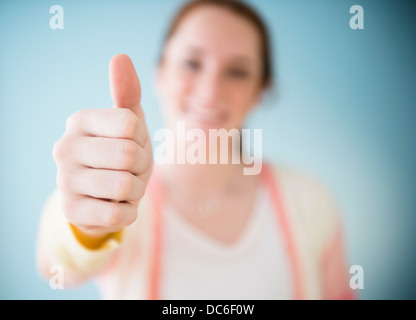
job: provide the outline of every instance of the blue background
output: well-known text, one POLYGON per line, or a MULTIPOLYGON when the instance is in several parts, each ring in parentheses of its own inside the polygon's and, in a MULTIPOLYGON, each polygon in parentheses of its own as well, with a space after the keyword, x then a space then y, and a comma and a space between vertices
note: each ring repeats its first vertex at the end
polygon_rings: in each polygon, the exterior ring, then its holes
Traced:
MULTIPOLYGON (((320 1, 256 1, 255 6, 266 19, 273 37, 277 79, 277 88, 250 120, 249 127, 263 129, 263 157, 299 168, 318 177, 331 188, 343 212, 350 265, 363 265, 365 288, 358 293, 362 299, 416 299, 416 216, 415 132, 416 64, 415 6, 409 1, 330 0, 320 1), (349 8, 356 3, 362 5, 365 12, 365 30, 352 30, 349 26, 349 8)), ((38 221, 45 198, 55 187, 56 168, 51 153, 54 142, 63 134, 66 117, 79 109, 111 107, 108 80, 108 62, 114 54, 125 53, 131 56, 142 83, 143 104, 152 135, 162 124, 153 87, 154 72, 163 36, 169 20, 182 1, 58 1, 0 1, 0 137, 1 141, 0 220, 0 299, 94 299, 100 297, 92 282, 70 290, 53 290, 37 275, 35 267, 35 246, 38 221), (49 7, 59 3, 64 9, 64 30, 51 30, 49 26, 49 7)))

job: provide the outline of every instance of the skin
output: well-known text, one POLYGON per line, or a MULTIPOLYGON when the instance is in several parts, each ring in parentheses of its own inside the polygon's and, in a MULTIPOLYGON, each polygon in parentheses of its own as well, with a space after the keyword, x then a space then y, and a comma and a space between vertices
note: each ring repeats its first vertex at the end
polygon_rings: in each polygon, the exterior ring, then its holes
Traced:
POLYGON ((75 113, 68 118, 65 133, 54 145, 53 154, 57 167, 57 185, 61 192, 63 201, 63 207, 66 218, 84 234, 98 239, 109 233, 116 232, 135 221, 137 213, 137 205, 143 194, 152 169, 152 154, 151 143, 146 126, 143 111, 140 105, 141 93, 140 83, 137 76, 130 58, 124 55, 116 55, 110 62, 110 84, 112 100, 114 104, 114 108, 83 110, 75 113))
POLYGON ((179 26, 175 33, 166 45, 159 71, 159 80, 158 85, 161 102, 169 126, 174 127, 177 120, 185 120, 190 128, 195 127, 204 129, 213 128, 224 128, 228 130, 234 128, 241 128, 248 113, 258 101, 261 90, 260 83, 261 79, 260 42, 257 32, 250 22, 235 14, 221 8, 206 6, 193 10, 179 26))
MULTIPOLYGON (((110 233, 121 230, 136 220, 137 206, 145 191, 153 166, 151 141, 146 126, 145 118, 140 104, 141 96, 140 83, 130 58, 125 55, 116 55, 110 62, 110 85, 114 108, 83 110, 77 112, 69 117, 64 135, 55 144, 53 154, 57 167, 57 185, 62 194, 64 214, 82 237, 87 237, 98 245, 110 233)), ((260 43, 257 31, 249 21, 227 10, 213 6, 202 6, 188 14, 165 46, 163 60, 159 66, 156 86, 167 125, 174 130, 177 120, 184 120, 188 128, 198 127, 206 131, 210 128, 241 129, 247 116, 257 103, 262 92, 261 79, 260 43)), ((168 165, 158 168, 167 191, 168 199, 188 221, 203 232, 224 243, 233 243, 242 232, 250 217, 258 184, 258 177, 242 175, 244 165, 168 165), (210 220, 195 214, 196 207, 208 199, 216 199, 221 205, 219 214, 210 220)), ((46 257, 43 262, 46 276, 48 275, 46 257)), ((82 281, 74 276, 74 282, 82 281)))
MULTIPOLYGON (((255 28, 249 21, 227 10, 213 6, 206 6, 195 9, 184 19, 166 45, 162 62, 159 67, 157 85, 160 101, 168 127, 176 133, 176 121, 184 120, 188 129, 199 128, 207 132, 209 128, 241 129, 247 116, 258 102, 263 89, 261 85, 260 37, 255 28)), ((237 240, 250 217, 258 183, 258 176, 243 176, 244 163, 240 165, 165 165, 157 170, 162 173, 167 191, 168 199, 189 222, 205 233, 222 242, 229 244, 237 240), (214 199, 221 204, 221 211, 216 217, 209 219, 195 213, 199 205, 210 199, 214 199), (181 188, 177 187, 177 181, 181 181, 181 188)), ((233 151, 230 147, 229 154, 233 151)))

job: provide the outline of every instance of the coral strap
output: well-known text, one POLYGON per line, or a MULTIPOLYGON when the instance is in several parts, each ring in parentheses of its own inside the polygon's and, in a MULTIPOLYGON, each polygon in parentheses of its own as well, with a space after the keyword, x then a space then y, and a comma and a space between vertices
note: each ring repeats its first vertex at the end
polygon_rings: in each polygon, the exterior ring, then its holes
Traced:
MULTIPOLYGON (((287 213, 279 187, 278 182, 272 169, 268 164, 263 164, 262 174, 262 180, 266 185, 268 191, 269 191, 276 217, 288 249, 288 254, 293 273, 294 285, 294 299, 302 299, 301 285, 300 266, 295 243, 287 217, 287 213)), ((149 287, 149 299, 154 300, 160 299, 160 280, 162 260, 162 242, 163 238, 162 221, 162 216, 161 211, 163 207, 165 198, 162 185, 159 180, 157 174, 153 173, 148 187, 151 196, 154 214, 153 221, 153 248, 150 268, 149 287)))

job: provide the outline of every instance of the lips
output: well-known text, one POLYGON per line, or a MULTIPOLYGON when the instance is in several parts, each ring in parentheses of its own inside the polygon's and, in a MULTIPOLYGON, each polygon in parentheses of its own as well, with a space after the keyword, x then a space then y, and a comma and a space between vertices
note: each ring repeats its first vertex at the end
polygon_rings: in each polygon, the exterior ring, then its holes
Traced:
POLYGON ((184 112, 187 120, 191 123, 193 123, 198 126, 205 127, 209 127, 218 128, 222 127, 225 123, 227 117, 226 116, 225 112, 213 112, 209 110, 204 110, 193 107, 187 107, 184 112))

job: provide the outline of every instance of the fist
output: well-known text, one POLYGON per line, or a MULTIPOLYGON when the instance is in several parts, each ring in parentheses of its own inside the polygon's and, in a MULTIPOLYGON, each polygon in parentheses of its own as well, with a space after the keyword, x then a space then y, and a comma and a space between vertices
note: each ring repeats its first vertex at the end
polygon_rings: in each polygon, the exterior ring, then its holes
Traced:
POLYGON ((132 62, 127 55, 117 55, 110 60, 110 89, 114 107, 105 109, 92 109, 79 111, 71 115, 67 120, 65 133, 55 144, 53 150, 53 156, 57 166, 57 186, 61 193, 63 210, 67 220, 85 234, 93 236, 99 236, 118 231, 135 221, 137 214, 137 208, 139 201, 143 196, 152 170, 152 152, 151 143, 140 103, 141 97, 141 86, 132 62))

